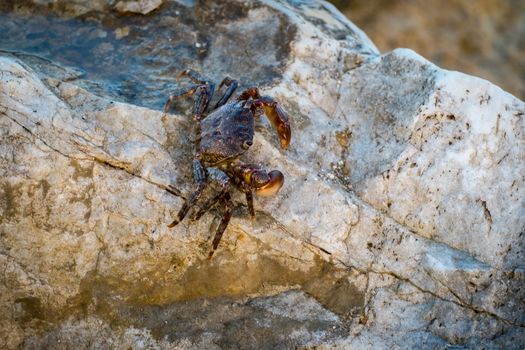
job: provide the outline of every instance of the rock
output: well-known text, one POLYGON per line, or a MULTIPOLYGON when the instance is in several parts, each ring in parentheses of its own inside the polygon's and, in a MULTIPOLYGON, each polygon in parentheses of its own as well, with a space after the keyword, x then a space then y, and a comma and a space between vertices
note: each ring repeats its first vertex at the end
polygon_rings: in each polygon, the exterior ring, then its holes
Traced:
POLYGON ((94 0, 90 1, 80 0, 31 0, 22 2, 11 0, 5 0, 0 5, 0 9, 4 10, 6 9, 10 10, 15 9, 25 14, 42 14, 48 9, 67 17, 79 17, 88 14, 92 12, 108 10, 114 0, 94 0))
POLYGON ((525 53, 525 45, 521 39, 525 33, 525 2, 509 0, 500 1, 484 0, 473 2, 454 0, 444 2, 437 0, 419 0, 407 2, 400 0, 377 0, 373 2, 352 2, 341 0, 331 0, 341 8, 343 13, 366 33, 382 51, 389 51, 399 47, 411 48, 434 63, 445 68, 460 71, 487 79, 523 100, 525 96, 525 68, 523 57, 525 53))
POLYGON ((120 12, 126 13, 127 12, 135 13, 139 13, 143 15, 147 14, 153 11, 161 6, 163 2, 162 0, 140 0, 138 1, 120 1, 115 5, 115 9, 120 12))
MULTIPOLYGON (((181 104, 175 114, 164 114, 159 90, 116 98, 100 70, 101 82, 91 80, 93 71, 64 68, 47 58, 10 50, 0 55, 0 268, 3 272, 0 287, 0 348, 82 347, 87 348, 343 348, 474 348, 522 348, 525 330, 524 296, 525 168, 525 104, 485 80, 441 69, 409 50, 399 49, 381 55, 365 35, 326 2, 266 1, 257 4, 208 2, 204 9, 170 2, 148 17, 148 21, 174 21, 170 14, 187 10, 203 22, 181 19, 175 27, 201 29, 201 23, 214 23, 216 30, 208 33, 206 54, 191 50, 176 64, 189 62, 219 82, 226 73, 240 78, 243 86, 255 84, 282 103, 291 116, 293 140, 287 152, 282 151, 273 132, 262 121, 246 159, 285 173, 285 185, 276 197, 256 198, 256 218, 250 221, 242 196, 236 192, 234 216, 213 259, 208 260, 211 233, 222 210, 211 211, 196 223, 187 219, 173 229, 167 227, 194 185, 191 174, 190 118, 181 104), (231 74, 223 63, 229 52, 234 54, 231 74), (241 54, 254 37, 251 52, 241 54)), ((191 41, 187 31, 173 40, 182 48, 191 41)), ((114 32, 115 27, 101 25, 88 33, 114 32)), ((116 28, 128 26, 132 37, 136 27, 117 21, 116 28)), ((114 53, 101 50, 101 62, 114 53)), ((157 68, 145 65, 145 77, 157 68)), ((146 44, 164 46, 162 39, 146 44)), ((100 23, 111 22, 100 12, 100 23)))

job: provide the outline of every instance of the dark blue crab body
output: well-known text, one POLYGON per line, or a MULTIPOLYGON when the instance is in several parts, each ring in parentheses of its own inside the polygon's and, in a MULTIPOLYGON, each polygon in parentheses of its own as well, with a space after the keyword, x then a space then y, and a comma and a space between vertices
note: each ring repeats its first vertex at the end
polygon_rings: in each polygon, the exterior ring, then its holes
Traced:
POLYGON ((198 152, 202 160, 208 165, 215 165, 238 158, 241 155, 253 144, 254 128, 254 114, 251 108, 246 108, 242 102, 232 102, 224 105, 214 111, 201 121, 200 126, 200 141, 198 147, 198 152))

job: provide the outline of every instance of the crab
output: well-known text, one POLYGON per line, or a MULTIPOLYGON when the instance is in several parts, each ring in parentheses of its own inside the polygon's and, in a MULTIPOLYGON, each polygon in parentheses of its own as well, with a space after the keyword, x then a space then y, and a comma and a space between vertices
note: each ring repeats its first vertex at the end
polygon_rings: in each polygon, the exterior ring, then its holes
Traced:
POLYGON ((224 207, 223 217, 215 233, 208 259, 212 257, 230 220, 233 205, 230 190, 235 187, 245 194, 248 210, 251 216, 255 215, 253 203, 253 192, 261 197, 275 195, 284 184, 284 175, 278 170, 267 171, 257 165, 245 163, 239 159, 253 144, 254 128, 254 117, 264 113, 278 134, 281 147, 286 151, 292 138, 288 116, 279 104, 271 96, 261 96, 257 87, 244 90, 234 101, 228 102, 238 86, 238 82, 228 77, 224 78, 219 86, 219 91, 224 85, 226 89, 213 108, 209 108, 216 87, 211 81, 192 70, 186 70, 181 75, 196 83, 188 88, 169 96, 165 106, 165 112, 168 113, 174 106, 175 101, 180 98, 194 96, 192 115, 193 119, 194 153, 192 167, 196 188, 180 208, 176 218, 168 227, 172 228, 182 221, 190 210, 198 203, 202 193, 209 182, 216 182, 220 187, 219 191, 211 198, 205 201, 194 214, 192 220, 197 221, 219 201, 224 207))

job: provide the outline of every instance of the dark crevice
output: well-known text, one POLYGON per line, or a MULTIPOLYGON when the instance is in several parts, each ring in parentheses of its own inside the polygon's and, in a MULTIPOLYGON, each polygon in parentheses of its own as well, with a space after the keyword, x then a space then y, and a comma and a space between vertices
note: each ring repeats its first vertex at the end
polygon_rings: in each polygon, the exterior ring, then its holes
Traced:
POLYGON ((482 200, 481 203, 482 206, 484 211, 484 216, 487 221, 489 225, 489 232, 491 231, 492 225, 493 222, 491 213, 488 208, 487 205, 486 201, 482 200))

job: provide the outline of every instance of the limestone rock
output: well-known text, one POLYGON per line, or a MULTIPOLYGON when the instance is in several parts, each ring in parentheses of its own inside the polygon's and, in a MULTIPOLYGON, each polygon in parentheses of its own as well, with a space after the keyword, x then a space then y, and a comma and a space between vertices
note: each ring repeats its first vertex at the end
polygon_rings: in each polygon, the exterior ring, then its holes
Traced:
MULTIPOLYGON (((284 172, 286 181, 277 197, 255 199, 256 219, 250 220, 241 195, 236 194, 234 216, 212 261, 206 259, 220 207, 195 222, 186 220, 171 230, 167 226, 194 185, 191 174, 191 121, 182 104, 175 114, 163 114, 158 90, 135 95, 114 96, 109 83, 93 81, 93 73, 66 69, 46 58, 7 49, 0 57, 0 270, 4 271, 0 288, 0 348, 54 347, 113 348, 329 348, 454 347, 519 348, 525 345, 524 245, 525 219, 525 104, 485 80, 443 70, 408 50, 396 50, 381 55, 367 37, 330 5, 319 1, 265 1, 258 3, 208 1, 205 8, 174 2, 154 13, 149 21, 171 21, 182 30, 174 43, 195 45, 186 29, 201 26, 190 17, 174 20, 163 12, 189 11, 188 16, 213 17, 217 30, 207 33, 205 54, 189 50, 176 64, 187 62, 218 81, 226 74, 240 78, 243 86, 255 84, 282 103, 291 117, 293 141, 285 153, 263 120, 257 134, 246 159, 284 172), (245 55, 246 31, 260 34, 245 55), (233 52, 231 74, 222 61, 233 52)), ((116 29, 103 27, 105 13, 101 11, 97 38, 116 29)), ((145 64, 144 77, 159 69, 145 64)), ((164 45, 158 39, 146 45, 164 45)))

